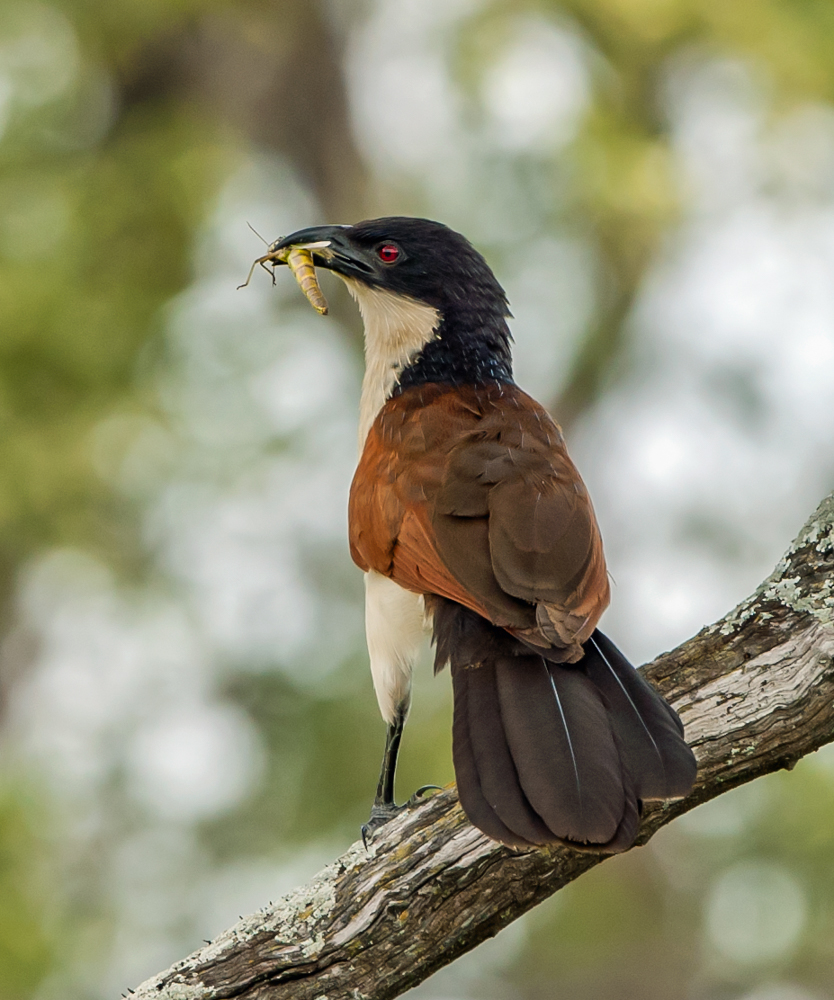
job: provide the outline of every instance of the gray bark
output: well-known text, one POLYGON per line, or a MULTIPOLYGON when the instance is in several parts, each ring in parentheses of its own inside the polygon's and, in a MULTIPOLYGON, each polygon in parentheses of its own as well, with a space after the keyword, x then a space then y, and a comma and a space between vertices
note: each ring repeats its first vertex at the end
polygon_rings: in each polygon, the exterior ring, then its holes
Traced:
MULTIPOLYGON (((470 826, 459 806, 452 787, 386 825, 367 852, 359 842, 306 885, 235 925, 208 945, 142 985, 135 994, 137 1000, 196 1000, 240 997, 249 1000, 385 1000, 399 995, 487 938, 605 858, 562 848, 514 851, 495 844, 470 826)), ((787 767, 834 738, 834 495, 824 500, 772 574, 751 597, 718 622, 645 667, 645 673, 679 711, 699 762, 698 783, 689 798, 678 802, 647 806, 638 843, 644 843, 663 825, 696 806, 760 775, 787 767)))

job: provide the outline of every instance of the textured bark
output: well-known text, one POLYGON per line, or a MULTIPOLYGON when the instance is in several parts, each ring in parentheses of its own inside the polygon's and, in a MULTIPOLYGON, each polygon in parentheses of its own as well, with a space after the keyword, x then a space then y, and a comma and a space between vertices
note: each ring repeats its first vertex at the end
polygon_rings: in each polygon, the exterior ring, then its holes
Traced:
MULTIPOLYGON (((512 851, 488 840, 465 821, 452 787, 389 823, 377 836, 369 853, 358 843, 305 886, 236 925, 207 946, 141 986, 134 996, 143 1000, 195 1000, 239 997, 304 1000, 382 1000, 401 994, 488 937, 605 858, 561 848, 512 851)), ((699 777, 693 793, 684 801, 648 806, 639 842, 680 814, 744 782, 794 763, 834 738, 834 494, 820 506, 772 574, 750 598, 718 622, 647 666, 644 671, 679 711, 699 761, 699 777)))

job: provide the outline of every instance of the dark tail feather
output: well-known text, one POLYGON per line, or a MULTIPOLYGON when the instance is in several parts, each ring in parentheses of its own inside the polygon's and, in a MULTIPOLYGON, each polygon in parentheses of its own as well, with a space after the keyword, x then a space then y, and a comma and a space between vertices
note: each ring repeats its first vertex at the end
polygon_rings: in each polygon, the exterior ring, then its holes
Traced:
POLYGON ((504 824, 528 843, 545 843, 551 838, 548 828, 531 805, 520 782, 515 762, 517 758, 508 744, 509 732, 502 714, 500 695, 500 661, 496 663, 486 662, 477 667, 465 669, 470 743, 483 794, 504 824))
POLYGON ((582 674, 545 662, 540 656, 499 657, 496 664, 501 717, 523 791, 535 811, 544 820, 552 835, 564 840, 606 843, 612 839, 625 812, 625 794, 620 757, 607 720, 605 707, 591 684, 582 674))
POLYGON ((695 759, 682 738, 677 716, 601 633, 595 631, 582 661, 569 667, 551 663, 534 654, 507 633, 459 605, 438 599, 434 609, 434 629, 439 654, 451 662, 455 698, 454 761, 461 804, 472 823, 495 839, 514 846, 563 842, 579 849, 607 852, 628 850, 638 834, 642 799, 686 795, 695 777, 695 759))
POLYGON ((460 802, 471 822, 492 838, 512 846, 566 843, 580 849, 613 852, 629 849, 638 833, 640 806, 631 775, 623 766, 617 741, 608 722, 604 703, 588 679, 578 672, 545 662, 540 656, 500 657, 469 667, 452 659, 455 712, 452 747, 460 802))
POLYGON ((688 794, 694 782, 697 766, 693 753, 683 739, 683 727, 678 715, 603 633, 597 629, 585 645, 585 657, 577 664, 594 684, 605 700, 613 729, 621 746, 621 753, 633 777, 637 793, 641 800, 679 798, 688 794))
POLYGON ((483 792, 470 737, 468 680, 474 671, 463 668, 457 673, 454 689, 453 758, 460 803, 471 823, 493 839, 511 846, 520 847, 529 846, 530 842, 508 828, 501 820, 483 792))

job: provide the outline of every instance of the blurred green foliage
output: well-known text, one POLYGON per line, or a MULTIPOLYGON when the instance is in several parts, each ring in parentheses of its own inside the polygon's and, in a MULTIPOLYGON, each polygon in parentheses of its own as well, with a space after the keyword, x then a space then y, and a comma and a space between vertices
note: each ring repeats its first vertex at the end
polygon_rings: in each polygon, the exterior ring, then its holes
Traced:
MULTIPOLYGON (((367 15, 370 4, 345 3, 338 15, 324 3, 179 0, 39 3, 9 0, 0 9, 0 82, 5 88, 0 153, 0 621, 8 630, 14 622, 14 587, 21 565, 46 548, 65 544, 95 551, 123 573, 139 577, 152 561, 139 529, 141 502, 114 488, 97 464, 97 429, 112 415, 164 417, 157 398, 157 378, 168 362, 163 308, 190 283, 195 242, 221 187, 243 155, 259 147, 284 156, 309 183, 323 211, 345 219, 377 212, 376 180, 354 146, 340 61, 346 37, 367 15)), ((578 232, 593 246, 599 265, 594 316, 576 352, 557 412, 567 422, 594 404, 628 358, 628 313, 650 263, 688 200, 674 161, 663 89, 670 62, 709 55, 747 61, 767 84, 774 115, 802 101, 834 101, 834 4, 826 0, 503 0, 481 6, 461 27, 456 55, 459 80, 471 96, 519 17, 536 15, 576 32, 590 56, 592 94, 577 136, 545 164, 554 202, 549 230, 578 232)), ((774 972, 828 993, 834 980, 832 843, 834 791, 817 764, 809 761, 789 776, 767 779, 765 805, 734 834, 701 836, 668 831, 657 840, 681 873, 682 888, 669 885, 647 853, 605 865, 538 911, 508 988, 514 997, 665 997, 682 995, 681 983, 704 979, 698 955, 703 890, 720 870, 749 855, 778 861, 799 879, 811 903, 802 948, 774 972)), ((383 739, 363 655, 350 649, 325 689, 300 688, 278 673, 233 674, 225 691, 257 722, 267 749, 266 777, 243 806, 198 831, 202 844, 216 862, 301 845, 318 837, 352 838, 366 813, 383 739)), ((0 999, 31 998, 67 957, 67 934, 79 916, 57 906, 44 842, 54 843, 61 823, 32 803, 29 790, 10 781, 0 795, 0 999)), ((421 682, 418 710, 404 746, 399 788, 451 781, 446 678, 421 682)), ((728 991, 744 988, 745 972, 731 966, 709 972, 728 991)), ((0 690, 7 694, 26 665, 7 660, 0 690)))
POLYGON ((83 127, 83 116, 73 105, 82 96, 73 92, 42 111, 52 122, 22 111, 12 115, 0 149, 0 209, 2 236, 0 263, 0 426, 0 559, 6 582, 22 559, 44 545, 71 544, 91 547, 118 561, 137 554, 130 532, 131 514, 122 498, 114 496, 94 469, 91 434, 106 415, 154 406, 146 381, 161 353, 160 308, 188 282, 191 240, 230 158, 217 139, 217 126, 184 107, 124 108, 92 148, 73 132, 83 127))
POLYGON ((33 802, 31 791, 23 787, 6 785, 0 791, 0 997, 4 1000, 14 1000, 32 995, 46 976, 52 973, 70 945, 70 940, 59 935, 60 926, 50 905, 48 845, 42 831, 48 816, 41 803, 33 802))

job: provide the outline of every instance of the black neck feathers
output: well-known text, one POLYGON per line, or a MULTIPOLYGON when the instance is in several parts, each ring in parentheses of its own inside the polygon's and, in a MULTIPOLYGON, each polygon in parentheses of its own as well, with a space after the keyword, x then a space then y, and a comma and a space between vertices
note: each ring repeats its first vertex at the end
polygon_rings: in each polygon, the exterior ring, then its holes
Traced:
POLYGON ((504 314, 493 308, 471 309, 459 309, 445 310, 441 323, 434 336, 401 372, 395 394, 409 387, 429 383, 440 383, 456 385, 496 382, 513 383, 513 376, 510 346, 511 336, 504 314))

